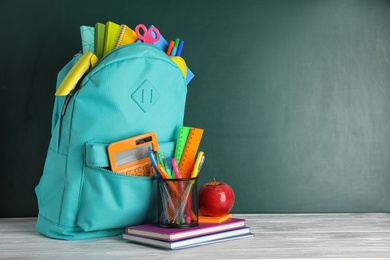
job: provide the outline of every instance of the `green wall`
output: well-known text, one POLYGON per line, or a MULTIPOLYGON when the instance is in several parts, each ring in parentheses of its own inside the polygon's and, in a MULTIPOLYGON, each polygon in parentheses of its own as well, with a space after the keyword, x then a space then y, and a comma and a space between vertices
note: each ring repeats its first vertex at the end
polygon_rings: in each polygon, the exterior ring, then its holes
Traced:
POLYGON ((15 216, 35 216, 38 212, 33 190, 41 175, 50 136, 51 115, 57 71, 81 49, 79 27, 109 20, 134 27, 139 23, 157 26, 167 39, 179 37, 187 41, 182 55, 195 75, 188 88, 185 124, 206 129, 200 148, 206 152, 207 160, 201 173, 200 184, 215 179, 231 184, 236 193, 236 203, 232 213, 372 212, 390 212, 390 1, 337 0, 325 1, 316 0, 276 1, 269 0, 179 1, 86 0, 82 1, 24 0, 20 1, 2 0, 0 4, 1 29, 2 33, 0 59, 0 135, 0 217, 15 216))

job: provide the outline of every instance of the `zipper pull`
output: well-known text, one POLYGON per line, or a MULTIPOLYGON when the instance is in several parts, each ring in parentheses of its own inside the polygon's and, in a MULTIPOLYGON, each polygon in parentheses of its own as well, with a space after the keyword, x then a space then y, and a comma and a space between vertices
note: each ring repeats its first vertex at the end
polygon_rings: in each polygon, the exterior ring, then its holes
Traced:
POLYGON ((64 116, 65 113, 70 101, 73 96, 75 92, 75 90, 76 88, 72 90, 67 96, 64 102, 63 107, 61 112, 61 116, 64 116))

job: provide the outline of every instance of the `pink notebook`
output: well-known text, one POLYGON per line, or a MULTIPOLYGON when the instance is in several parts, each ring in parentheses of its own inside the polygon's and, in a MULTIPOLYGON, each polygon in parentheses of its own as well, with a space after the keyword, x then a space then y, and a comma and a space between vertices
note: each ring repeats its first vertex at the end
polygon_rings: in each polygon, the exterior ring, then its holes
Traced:
POLYGON ((199 225, 195 227, 181 228, 165 228, 157 226, 157 224, 144 224, 135 226, 131 226, 126 228, 126 234, 127 234, 168 241, 174 241, 194 237, 236 229, 245 227, 245 219, 231 218, 221 223, 199 223, 199 225))

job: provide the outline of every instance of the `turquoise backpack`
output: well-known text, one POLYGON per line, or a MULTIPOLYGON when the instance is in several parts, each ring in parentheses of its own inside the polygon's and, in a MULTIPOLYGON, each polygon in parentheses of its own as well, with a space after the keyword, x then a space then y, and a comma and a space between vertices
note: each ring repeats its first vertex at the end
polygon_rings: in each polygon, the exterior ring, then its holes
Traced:
MULTIPOLYGON (((152 45, 141 43, 136 43, 123 46, 111 52, 98 62, 94 68, 86 74, 69 102, 65 102, 66 97, 56 97, 54 107, 52 122, 52 134, 42 176, 35 190, 37 195, 39 212, 36 228, 38 232, 53 238, 72 240, 117 235, 123 233, 126 226, 156 221, 157 217, 157 190, 155 177, 131 176, 110 171, 107 150, 108 144, 134 136, 149 132, 156 132, 160 151, 173 156, 178 127, 183 125, 184 112, 187 89, 186 81, 179 67, 162 51, 152 45)), ((68 72, 80 57, 79 54, 58 73, 57 88, 68 72)))

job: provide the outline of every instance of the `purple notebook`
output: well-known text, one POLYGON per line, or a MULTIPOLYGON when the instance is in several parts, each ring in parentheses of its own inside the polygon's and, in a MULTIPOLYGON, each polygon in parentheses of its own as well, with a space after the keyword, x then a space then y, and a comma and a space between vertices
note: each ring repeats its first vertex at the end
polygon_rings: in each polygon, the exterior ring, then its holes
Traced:
POLYGON ((221 223, 199 223, 199 225, 195 227, 181 228, 168 228, 158 227, 157 224, 144 224, 135 226, 131 226, 126 228, 126 234, 127 234, 168 241, 174 241, 194 237, 230 230, 236 229, 240 228, 245 227, 245 219, 233 218, 221 223))

